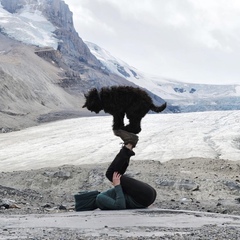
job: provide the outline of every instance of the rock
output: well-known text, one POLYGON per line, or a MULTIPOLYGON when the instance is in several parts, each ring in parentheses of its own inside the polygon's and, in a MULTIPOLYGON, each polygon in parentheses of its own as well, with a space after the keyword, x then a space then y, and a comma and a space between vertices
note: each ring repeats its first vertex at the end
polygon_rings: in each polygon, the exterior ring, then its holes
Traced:
POLYGON ((236 203, 240 203, 240 196, 239 198, 235 198, 235 200, 238 202, 236 203))
POLYGON ((15 13, 20 9, 23 7, 24 1, 25 0, 11 0, 13 1, 6 0, 2 0, 1 3, 4 9, 11 13, 15 13))
POLYGON ((55 171, 53 172, 49 171, 45 171, 44 170, 43 175, 48 177, 51 178, 60 178, 67 179, 71 178, 71 172, 67 171, 59 170, 61 171, 55 171))
POLYGON ((9 209, 10 208, 9 204, 1 204, 0 207, 3 209, 9 209))
POLYGON ((53 175, 53 177, 61 178, 65 179, 69 179, 71 177, 71 173, 67 171, 57 171, 59 172, 55 172, 53 175))
POLYGON ((67 210, 67 208, 65 206, 61 205, 59 206, 59 210, 67 210))
POLYGON ((21 207, 16 204, 12 204, 8 207, 11 208, 21 209, 21 207))
POLYGON ((97 186, 101 185, 105 178, 104 174, 103 173, 103 172, 96 168, 93 169, 89 171, 87 183, 93 187, 97 187, 97 186))
POLYGON ((172 187, 175 183, 175 181, 174 180, 162 179, 157 179, 156 182, 159 186, 168 187, 172 187))
POLYGON ((6 209, 15 208, 20 209, 20 208, 16 203, 15 205, 15 200, 7 199, 0 199, 0 208, 6 209))
POLYGON ((157 179, 156 182, 159 186, 167 187, 171 187, 175 189, 191 191, 194 191, 199 190, 199 185, 194 182, 194 181, 187 179, 176 180, 162 179, 157 179))
POLYGON ((183 179, 181 180, 179 181, 181 182, 177 182, 176 185, 181 190, 194 190, 198 188, 199 186, 192 181, 188 179, 183 179))
POLYGON ((51 205, 50 204, 46 204, 41 207, 45 208, 51 208, 51 205))
POLYGON ((11 205, 15 203, 15 200, 9 199, 0 199, 0 205, 11 205))
POLYGON ((223 183, 231 190, 236 190, 240 192, 240 184, 238 182, 228 181, 224 181, 223 183))

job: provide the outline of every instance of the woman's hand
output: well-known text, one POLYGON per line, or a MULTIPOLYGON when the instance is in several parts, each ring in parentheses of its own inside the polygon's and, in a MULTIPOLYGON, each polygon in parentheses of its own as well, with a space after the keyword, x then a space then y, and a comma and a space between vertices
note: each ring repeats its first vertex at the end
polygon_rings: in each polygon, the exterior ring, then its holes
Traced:
POLYGON ((122 175, 117 172, 114 172, 113 175, 112 182, 113 186, 121 185, 120 184, 120 179, 122 175))

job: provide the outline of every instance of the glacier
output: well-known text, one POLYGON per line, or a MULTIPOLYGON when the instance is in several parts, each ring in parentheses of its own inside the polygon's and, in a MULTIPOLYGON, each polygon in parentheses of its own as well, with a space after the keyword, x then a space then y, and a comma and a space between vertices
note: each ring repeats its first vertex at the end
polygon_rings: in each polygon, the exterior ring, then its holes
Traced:
POLYGON ((16 13, 11 13, 5 10, 0 2, 0 30, 9 36, 15 39, 24 43, 38 46, 43 47, 51 47, 57 50, 58 44, 58 40, 54 36, 54 32, 57 28, 43 16, 41 11, 33 8, 32 5, 26 5, 16 13))
POLYGON ((161 76, 157 76, 145 73, 129 65, 120 59, 111 55, 108 51, 93 43, 85 41, 91 52, 105 67, 109 71, 116 74, 137 85, 148 90, 154 94, 162 98, 167 101, 171 111, 174 112, 192 112, 224 110, 240 110, 240 85, 234 84, 230 85, 202 84, 197 84, 182 82, 171 79, 167 79, 161 76))
MULTIPOLYGON (((37 169, 44 167, 54 167, 69 164, 73 165, 90 164, 110 162, 121 147, 122 140, 114 135, 111 128, 112 124, 112 116, 96 116, 92 117, 85 117, 58 121, 24 129, 20 131, 5 133, 0 135, 0 171, 7 171, 37 169)), ((139 135, 139 142, 137 146, 134 150, 136 154, 133 158, 134 161, 143 160, 152 160, 162 162, 168 161, 172 159, 180 159, 193 158, 226 159, 236 161, 240 161, 240 111, 215 111, 211 112, 186 113, 172 114, 147 114, 142 121, 142 130, 139 135)))

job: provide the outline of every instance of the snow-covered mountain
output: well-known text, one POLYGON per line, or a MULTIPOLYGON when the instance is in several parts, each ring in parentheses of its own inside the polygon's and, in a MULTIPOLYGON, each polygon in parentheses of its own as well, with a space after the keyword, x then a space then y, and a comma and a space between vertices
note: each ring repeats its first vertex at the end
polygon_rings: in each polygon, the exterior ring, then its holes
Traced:
POLYGON ((81 116, 91 114, 82 109, 85 92, 94 87, 98 88, 115 85, 124 85, 139 86, 146 89, 156 104, 162 104, 163 99, 167 101, 169 108, 164 112, 180 112, 240 109, 240 86, 234 85, 219 86, 215 85, 203 85, 184 83, 146 74, 130 66, 126 63, 112 56, 105 50, 92 43, 85 43, 78 34, 73 25, 72 13, 63 0, 0 0, 0 121, 0 129, 19 129, 49 121, 81 116))
POLYGON ((158 96, 160 96, 172 105, 171 110, 183 112, 199 111, 220 110, 229 110, 240 109, 240 85, 219 85, 186 83, 144 73, 117 58, 112 56, 107 50, 103 49, 95 44, 94 43, 86 42, 87 45, 91 51, 96 57, 105 67, 109 71, 118 75, 139 86, 147 89, 158 96))
POLYGON ((69 118, 78 116, 89 115, 82 107, 84 99, 84 94, 90 89, 94 87, 98 88, 111 85, 135 85, 120 76, 106 71, 100 61, 94 56, 73 27, 72 13, 63 0, 0 0, 0 108, 0 129, 20 129, 48 121, 69 118))
POLYGON ((21 9, 20 6, 21 1, 17 4, 16 4, 14 8, 5 1, 2 1, 2 5, 0 8, 1 27, 3 31, 11 37, 23 42, 35 45, 44 47, 45 46, 52 47, 57 50, 58 43, 58 39, 54 36, 53 32, 56 30, 56 26, 55 26, 43 16, 42 12, 38 9, 45 3, 39 0, 38 3, 38 8, 34 3, 29 1, 29 4, 23 5, 21 9), (2 7, 5 6, 7 10, 2 7), (21 28, 18 27, 21 26, 21 28))

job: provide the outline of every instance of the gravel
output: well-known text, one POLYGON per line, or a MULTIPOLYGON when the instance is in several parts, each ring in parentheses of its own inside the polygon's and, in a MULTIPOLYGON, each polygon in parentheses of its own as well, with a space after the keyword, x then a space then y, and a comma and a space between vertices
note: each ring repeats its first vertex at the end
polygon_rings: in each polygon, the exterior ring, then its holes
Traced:
MULTIPOLYGON (((32 217, 39 218, 49 216, 57 218, 61 217, 63 222, 72 218, 68 214, 75 214, 78 222, 80 215, 74 211, 74 194, 83 190, 97 190, 101 191, 113 187, 105 178, 104 172, 108 164, 94 165, 82 165, 78 166, 68 165, 52 168, 24 171, 4 172, 0 174, 0 217, 11 222, 0 223, 0 239, 52 239, 129 239, 187 239, 195 240, 214 239, 221 240, 232 239, 240 239, 240 192, 239 175, 240 167, 238 163, 225 160, 219 160, 195 158, 188 159, 174 160, 162 163, 155 161, 132 161, 128 173, 135 178, 148 182, 156 189, 158 194, 155 203, 144 213, 136 210, 132 212, 128 210, 123 212, 129 212, 130 216, 140 216, 145 220, 142 224, 128 227, 124 226, 115 227, 103 226, 96 230, 92 229, 62 227, 54 226, 18 227, 14 225, 16 220, 19 224, 32 217), (213 214, 214 219, 227 218, 221 224, 215 223, 207 223, 193 228, 190 224, 184 227, 179 227, 171 221, 167 227, 162 225, 154 226, 148 222, 155 216, 160 222, 164 214, 169 214, 169 218, 186 212, 193 211, 183 222, 193 215, 200 219, 207 214, 213 214), (229 219, 234 220, 235 224, 229 223, 229 219), (158 214, 160 210, 165 212, 158 214), (181 211, 176 213, 170 211, 181 211)), ((96 209, 86 217, 86 221, 100 216, 100 222, 105 221, 108 213, 96 209)))

